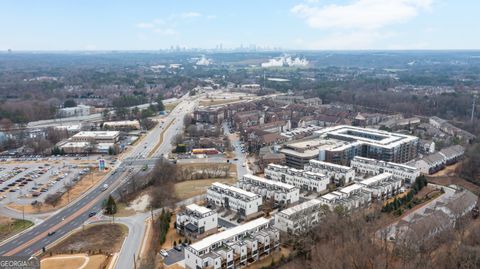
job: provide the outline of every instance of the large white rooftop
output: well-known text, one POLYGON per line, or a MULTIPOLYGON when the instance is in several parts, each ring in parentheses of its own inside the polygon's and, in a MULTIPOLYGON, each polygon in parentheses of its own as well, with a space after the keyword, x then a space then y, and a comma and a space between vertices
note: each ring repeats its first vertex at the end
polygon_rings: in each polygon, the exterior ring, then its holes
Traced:
POLYGON ((197 251, 200 251, 207 248, 216 243, 230 238, 236 235, 244 233, 255 229, 260 226, 265 225, 269 223, 269 219, 263 217, 253 220, 242 225, 237 226, 222 232, 210 236, 203 239, 189 246, 197 251))
POLYGON ((82 131, 72 136, 75 137, 86 137, 103 138, 107 138, 114 137, 119 135, 119 131, 82 131))
POLYGON ((344 125, 338 125, 340 126, 328 127, 314 132, 321 137, 332 136, 337 139, 344 139, 347 141, 354 141, 351 143, 359 142, 359 141, 380 147, 386 148, 390 148, 395 147, 403 143, 418 139, 417 137, 413 136, 390 132, 373 129, 344 125))
POLYGON ((349 194, 357 190, 364 188, 364 186, 355 183, 355 184, 350 185, 341 189, 340 192, 347 194, 349 194))

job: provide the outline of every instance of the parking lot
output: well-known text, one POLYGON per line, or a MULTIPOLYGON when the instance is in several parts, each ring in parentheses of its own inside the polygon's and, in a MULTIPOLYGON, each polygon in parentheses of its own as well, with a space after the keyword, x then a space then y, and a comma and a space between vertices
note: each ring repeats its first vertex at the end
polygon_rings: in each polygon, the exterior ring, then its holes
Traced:
POLYGON ((179 251, 173 248, 167 251, 168 255, 167 257, 164 257, 164 264, 168 266, 176 263, 182 260, 184 260, 184 248, 182 245, 181 250, 182 251, 179 251))
POLYGON ((0 171, 0 199, 2 204, 6 204, 13 203, 21 205, 32 204, 34 201, 43 202, 48 195, 53 193, 60 192, 67 186, 73 185, 83 176, 87 174, 89 170, 83 166, 78 165, 65 162, 53 163, 43 163, 38 161, 34 163, 25 162, 7 163, 2 164, 0 171))

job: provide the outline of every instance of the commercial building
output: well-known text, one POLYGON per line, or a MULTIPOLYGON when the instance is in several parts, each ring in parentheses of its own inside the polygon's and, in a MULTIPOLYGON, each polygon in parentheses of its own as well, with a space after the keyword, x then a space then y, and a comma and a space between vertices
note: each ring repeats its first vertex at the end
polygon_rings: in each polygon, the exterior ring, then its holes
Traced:
POLYGON ((322 208, 322 204, 319 200, 313 199, 302 203, 295 206, 281 211, 275 214, 275 222, 274 227, 280 230, 289 234, 299 234, 306 231, 310 230, 314 226, 319 223, 322 213, 321 206, 322 208))
POLYGON ((207 190, 206 198, 207 202, 212 204, 230 209, 238 213, 238 215, 242 217, 247 219, 257 213, 261 209, 262 203, 262 198, 260 195, 232 186, 216 182, 215 181, 207 190))
POLYGON ((70 139, 61 142, 56 145, 67 154, 76 154, 91 153, 108 154, 112 150, 116 152, 119 150, 116 144, 119 140, 120 135, 118 131, 82 131, 72 136, 70 139))
POLYGON ((186 207, 184 211, 176 215, 176 229, 178 233, 183 235, 193 240, 207 236, 212 234, 217 231, 218 221, 218 216, 217 212, 202 206, 199 206, 195 204, 191 204, 186 207))
POLYGON ((117 131, 82 131, 69 138, 73 142, 82 142, 103 143, 115 143, 119 141, 120 133, 117 131))
POLYGON ((138 120, 134 120, 128 121, 118 121, 104 122, 103 127, 104 128, 108 130, 139 130, 140 128, 140 124, 138 120))
POLYGON ((87 116, 91 114, 92 107, 84 105, 79 105, 75 107, 70 107, 58 109, 58 111, 57 113, 59 117, 72 117, 83 116, 87 116))
POLYGON ((299 198, 299 188, 289 184, 278 181, 271 180, 256 176, 255 175, 247 174, 242 177, 238 183, 238 186, 243 189, 260 195, 265 198, 272 199, 278 204, 287 205, 298 202, 299 198))
POLYGON ((279 231, 271 226, 271 220, 262 217, 244 224, 210 236, 190 245, 185 248, 185 267, 188 269, 204 269, 208 268, 217 269, 223 268, 230 269, 244 267, 271 254, 275 250, 279 248, 279 231))
POLYGON ((350 167, 322 161, 316 160, 310 160, 307 166, 305 166, 305 170, 310 172, 319 173, 325 175, 330 178, 338 185, 346 185, 353 181, 355 177, 355 170, 350 167))
POLYGON ((321 192, 327 189, 327 186, 330 182, 330 177, 320 173, 311 172, 299 169, 291 168, 287 166, 280 165, 274 164, 269 164, 267 168, 264 170, 265 178, 293 185, 297 187, 302 190, 312 191, 317 192, 321 192))
POLYGON ((417 157, 418 151, 419 141, 418 137, 372 129, 343 125, 330 127, 315 132, 319 139, 337 141, 338 145, 320 150, 318 159, 329 162, 347 165, 354 156, 359 156, 387 161, 388 162, 405 163, 417 157))
POLYGON ((349 165, 356 170, 357 176, 361 174, 366 175, 364 176, 377 175, 386 172, 392 174, 392 176, 398 179, 403 180, 409 183, 413 183, 416 178, 420 175, 420 170, 413 166, 406 165, 389 162, 385 162, 385 161, 355 156, 349 165))

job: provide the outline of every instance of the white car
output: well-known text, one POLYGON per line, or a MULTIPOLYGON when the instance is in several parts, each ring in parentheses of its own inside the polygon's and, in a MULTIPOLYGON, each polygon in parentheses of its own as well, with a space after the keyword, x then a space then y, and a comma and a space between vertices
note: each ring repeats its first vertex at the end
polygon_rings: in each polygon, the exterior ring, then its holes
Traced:
POLYGON ((161 255, 165 257, 168 257, 168 252, 164 249, 163 248, 160 252, 161 255))

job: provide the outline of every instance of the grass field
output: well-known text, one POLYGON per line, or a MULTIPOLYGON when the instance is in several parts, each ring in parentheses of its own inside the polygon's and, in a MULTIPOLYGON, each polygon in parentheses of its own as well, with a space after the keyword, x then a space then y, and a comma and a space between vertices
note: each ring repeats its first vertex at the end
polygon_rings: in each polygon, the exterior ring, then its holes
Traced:
POLYGON ((288 257, 291 251, 289 249, 281 247, 280 251, 276 251, 271 254, 272 255, 267 256, 261 260, 258 261, 248 266, 248 268, 253 269, 260 269, 265 267, 269 267, 272 263, 272 258, 276 264, 281 258, 283 254, 284 258, 288 257))
POLYGON ((30 221, 26 220, 25 221, 17 219, 12 219, 7 217, 1 216, 0 217, 0 241, 2 241, 28 228, 32 226, 34 224, 30 221))
POLYGON ((236 178, 229 178, 225 179, 209 179, 191 180, 178 183, 175 184, 175 192, 178 198, 183 200, 189 198, 199 195, 206 192, 207 188, 214 182, 219 182, 223 183, 232 184, 236 182, 236 178))
POLYGON ((78 254, 74 255, 61 255, 45 258, 41 260, 41 268, 56 269, 62 269, 66 268, 73 269, 101 269, 107 260, 107 256, 103 255, 95 255, 89 256, 85 254, 78 254))
POLYGON ((71 252, 76 253, 82 253, 90 251, 95 251, 102 250, 103 253, 114 253, 119 251, 128 232, 128 228, 126 226, 118 224, 98 224, 86 226, 84 229, 74 233, 47 251, 47 252, 58 253, 58 254, 71 252))
POLYGON ((165 110, 171 111, 180 103, 178 102, 175 102, 167 104, 163 105, 165 106, 165 110))

